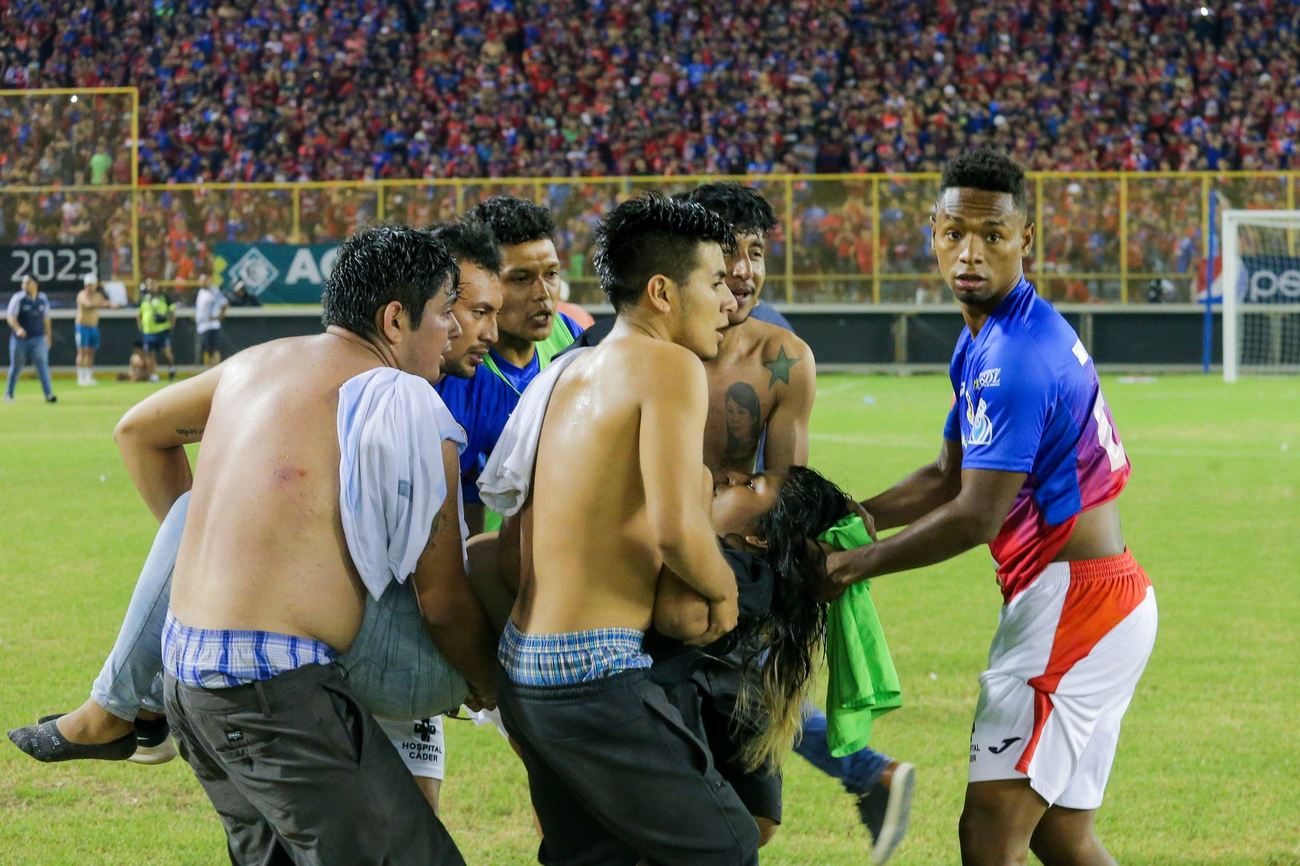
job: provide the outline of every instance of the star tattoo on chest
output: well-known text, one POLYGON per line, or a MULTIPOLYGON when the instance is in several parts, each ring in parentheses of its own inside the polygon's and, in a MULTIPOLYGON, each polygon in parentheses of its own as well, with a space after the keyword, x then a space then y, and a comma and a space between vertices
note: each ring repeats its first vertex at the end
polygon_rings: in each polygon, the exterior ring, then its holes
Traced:
POLYGON ((772 360, 763 362, 763 366, 769 370, 770 374, 769 389, 773 388, 778 381, 790 384, 790 372, 792 367, 801 361, 801 358, 787 356, 783 345, 779 350, 776 358, 772 360))

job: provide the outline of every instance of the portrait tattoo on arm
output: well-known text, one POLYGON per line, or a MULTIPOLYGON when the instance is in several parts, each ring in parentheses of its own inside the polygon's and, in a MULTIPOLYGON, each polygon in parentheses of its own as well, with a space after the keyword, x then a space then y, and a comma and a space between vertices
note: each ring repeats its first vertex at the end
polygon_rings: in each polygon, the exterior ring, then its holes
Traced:
POLYGON ((762 430, 762 414, 761 403, 755 389, 747 382, 736 382, 727 389, 725 396, 725 412, 726 446, 722 458, 727 467, 752 467, 762 430))
POLYGON ((790 385, 790 374, 791 368, 803 359, 796 357, 791 357, 786 355, 784 346, 780 346, 776 357, 772 360, 763 362, 763 366, 770 371, 770 379, 768 385, 770 391, 779 381, 790 385))

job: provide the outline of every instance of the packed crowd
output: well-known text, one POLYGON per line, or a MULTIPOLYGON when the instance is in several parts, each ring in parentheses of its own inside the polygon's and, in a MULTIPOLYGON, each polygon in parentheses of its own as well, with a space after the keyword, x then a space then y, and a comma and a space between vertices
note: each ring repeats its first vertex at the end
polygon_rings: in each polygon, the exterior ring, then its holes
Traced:
MULTIPOLYGON (((528 8, 512 0, 432 0, 403 4, 270 0, 236 5, 215 0, 137 0, 89 5, 75 0, 14 0, 0 21, 0 77, 7 88, 134 85, 141 89, 141 178, 147 182, 590 175, 737 174, 935 170, 942 156, 973 144, 997 144, 1034 169, 1261 169, 1294 167, 1300 128, 1300 81, 1293 58, 1300 54, 1300 5, 1260 0, 1211 8, 1177 4, 1006 0, 970 7, 947 1, 890 3, 748 0, 716 13, 691 0, 647 4, 625 0, 554 0, 528 8)), ((4 132, 0 174, 4 183, 107 182, 124 178, 123 130, 87 137, 77 131, 89 111, 67 111, 58 130, 32 122, 10 104, 4 132)))

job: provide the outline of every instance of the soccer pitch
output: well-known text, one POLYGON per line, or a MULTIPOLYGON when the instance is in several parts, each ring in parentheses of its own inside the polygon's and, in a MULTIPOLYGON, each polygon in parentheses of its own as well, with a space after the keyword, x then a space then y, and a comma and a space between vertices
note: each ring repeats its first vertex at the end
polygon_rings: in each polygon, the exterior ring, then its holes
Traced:
MULTIPOLYGON (((1098 815, 1098 833, 1121 864, 1292 864, 1300 862, 1300 722, 1297 718, 1300 648, 1300 386, 1295 379, 1247 379, 1229 387, 1216 377, 1166 377, 1137 381, 1107 375, 1102 383, 1135 472, 1120 503, 1127 540, 1155 583, 1161 618, 1156 649, 1127 716, 1106 803, 1098 815)), ((13 405, 0 405, 0 588, 0 721, 6 730, 81 703, 113 639, 156 526, 130 484, 110 437, 123 410, 158 386, 105 383, 91 390, 58 380, 59 404, 44 405, 36 382, 23 380, 13 405)), ((893 864, 957 863, 956 826, 964 791, 970 724, 981 671, 1000 605, 989 556, 982 548, 938 567, 878 579, 873 590, 904 687, 904 708, 877 721, 874 746, 919 768, 910 829, 893 864)), ((158 767, 90 762, 40 766, 4 742, 0 757, 0 864, 213 864, 227 862, 220 823, 186 765, 180 760, 158 767)), ((937 455, 951 392, 945 376, 821 376, 813 427, 811 463, 857 496, 872 494, 937 455)), ((470 864, 533 863, 536 845, 522 766, 495 732, 454 721, 447 724, 447 777, 442 793, 443 817, 470 864)), ((850 801, 835 784, 792 755, 787 765, 784 826, 761 856, 765 864, 863 864, 867 847, 850 801)))

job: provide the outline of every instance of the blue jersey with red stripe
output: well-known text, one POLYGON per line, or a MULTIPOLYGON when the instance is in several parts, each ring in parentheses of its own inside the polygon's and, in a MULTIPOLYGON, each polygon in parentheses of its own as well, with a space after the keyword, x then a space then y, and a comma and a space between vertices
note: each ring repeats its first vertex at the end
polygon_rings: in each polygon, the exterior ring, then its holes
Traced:
POLYGON ((967 328, 957 342, 949 373, 956 398, 945 425, 944 438, 962 441, 962 468, 1028 473, 1026 480, 990 549, 998 565, 998 577, 1007 602, 1031 583, 1067 542, 1079 514, 1118 496, 1130 475, 1130 465, 1102 395, 1094 364, 1074 330, 1049 303, 1038 297, 1032 284, 1022 278, 973 337, 967 328))

